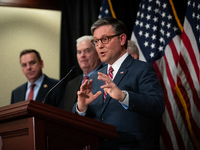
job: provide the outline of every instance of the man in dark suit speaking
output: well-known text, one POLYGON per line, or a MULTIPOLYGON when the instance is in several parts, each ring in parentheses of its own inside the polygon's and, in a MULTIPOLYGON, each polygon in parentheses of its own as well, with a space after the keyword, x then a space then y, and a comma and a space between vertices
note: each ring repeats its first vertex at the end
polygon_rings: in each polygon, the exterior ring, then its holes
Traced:
POLYGON ((65 90, 64 99, 63 97, 64 105, 64 109, 71 112, 74 105, 77 101, 77 91, 79 90, 80 86, 85 79, 90 77, 95 71, 103 67, 101 64, 100 58, 99 57, 96 51, 95 47, 91 41, 93 40, 93 36, 86 35, 81 37, 76 40, 77 54, 77 59, 79 66, 83 72, 84 73, 80 75, 70 81, 69 82, 66 87, 65 90))
POLYGON ((105 150, 155 150, 159 150, 159 140, 161 124, 161 118, 165 108, 163 94, 156 72, 152 64, 146 63, 132 58, 126 51, 127 45, 127 30, 124 23, 114 18, 103 18, 98 20, 92 25, 91 30, 94 38, 93 42, 94 42, 97 52, 102 62, 108 63, 108 66, 101 69, 94 73, 90 78, 89 83, 87 79, 81 86, 77 94, 78 94, 77 104, 73 108, 73 112, 77 113, 80 115, 86 116, 105 123, 115 126, 118 132, 118 138, 114 140, 102 140, 100 144, 100 149, 105 150))
MULTIPOLYGON (((50 79, 47 75, 43 74, 42 69, 44 66, 43 61, 40 56, 39 52, 33 49, 25 49, 27 50, 23 50, 20 54, 20 66, 21 64, 23 74, 25 75, 28 81, 15 89, 12 91, 11 100, 11 104, 26 100, 34 100, 42 102, 44 99, 49 90, 58 82, 58 80, 51 78, 50 79)), ((48 97, 46 103, 56 107, 61 107, 61 99, 62 95, 59 91, 59 87, 53 91, 48 97)))

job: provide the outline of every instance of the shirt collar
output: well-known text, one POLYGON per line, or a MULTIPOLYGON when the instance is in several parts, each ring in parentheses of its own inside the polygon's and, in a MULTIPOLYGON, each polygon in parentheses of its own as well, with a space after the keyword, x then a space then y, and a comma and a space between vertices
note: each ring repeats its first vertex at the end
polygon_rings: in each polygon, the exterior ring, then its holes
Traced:
MULTIPOLYGON (((40 85, 41 85, 44 78, 44 74, 42 74, 42 75, 39 79, 34 82, 34 84, 37 84, 35 85, 40 87, 40 85)), ((28 80, 28 85, 26 86, 30 87, 32 83, 31 84, 28 80)))
MULTIPOLYGON (((98 66, 86 76, 90 77, 94 72, 96 72, 97 71, 101 64, 98 66)), ((83 78, 87 75, 83 74, 83 78)))
POLYGON ((128 55, 128 52, 127 52, 123 55, 111 65, 110 64, 108 64, 107 72, 107 74, 110 67, 111 66, 112 66, 113 70, 114 68, 113 75, 113 80, 115 76, 121 66, 121 65, 128 55))

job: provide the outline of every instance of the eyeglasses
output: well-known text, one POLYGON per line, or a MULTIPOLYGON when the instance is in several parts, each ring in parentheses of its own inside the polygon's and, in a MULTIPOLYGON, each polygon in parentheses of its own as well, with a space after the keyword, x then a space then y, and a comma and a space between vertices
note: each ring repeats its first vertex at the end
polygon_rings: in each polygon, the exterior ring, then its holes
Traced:
POLYGON ((95 46, 99 46, 98 45, 99 40, 104 44, 110 43, 108 42, 114 37, 121 35, 123 33, 118 33, 120 34, 117 34, 109 36, 105 36, 99 39, 95 39, 91 41, 95 46))

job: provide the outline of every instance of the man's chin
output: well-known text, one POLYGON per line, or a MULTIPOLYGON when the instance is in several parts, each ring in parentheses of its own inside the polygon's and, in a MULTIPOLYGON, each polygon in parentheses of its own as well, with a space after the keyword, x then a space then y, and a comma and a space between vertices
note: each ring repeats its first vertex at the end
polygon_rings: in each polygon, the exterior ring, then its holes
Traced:
POLYGON ((30 80, 34 80, 36 77, 34 75, 30 75, 26 77, 28 78, 26 79, 30 80))
POLYGON ((105 57, 101 57, 103 58, 100 58, 101 62, 106 63, 108 62, 106 58, 105 57))

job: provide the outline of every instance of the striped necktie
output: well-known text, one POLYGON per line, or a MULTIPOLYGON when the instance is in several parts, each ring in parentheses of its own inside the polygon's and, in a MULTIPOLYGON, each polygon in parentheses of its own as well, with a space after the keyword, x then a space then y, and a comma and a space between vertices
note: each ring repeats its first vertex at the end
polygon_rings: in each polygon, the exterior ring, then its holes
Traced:
MULTIPOLYGON (((113 74, 114 68, 113 70, 112 66, 110 66, 109 71, 107 75, 108 76, 109 76, 112 81, 113 79, 113 74)), ((105 101, 107 93, 104 91, 104 95, 103 100, 105 101)), ((106 82, 105 83, 106 85, 106 82)))

